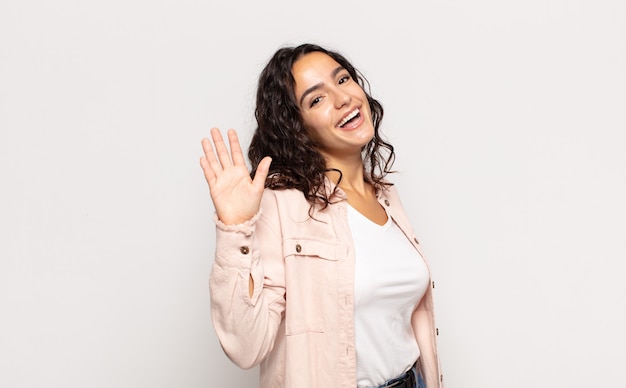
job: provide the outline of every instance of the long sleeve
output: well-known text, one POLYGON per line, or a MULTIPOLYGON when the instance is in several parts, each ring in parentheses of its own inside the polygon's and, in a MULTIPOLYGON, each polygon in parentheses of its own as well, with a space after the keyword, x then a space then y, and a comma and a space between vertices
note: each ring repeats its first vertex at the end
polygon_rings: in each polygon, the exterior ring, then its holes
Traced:
POLYGON ((243 368, 249 368, 261 363, 272 350, 285 309, 285 290, 284 261, 282 251, 282 241, 275 199, 271 192, 266 190, 262 201, 261 210, 254 218, 241 225, 225 225, 216 219, 216 246, 215 259, 209 280, 211 301, 211 311, 212 319, 217 335, 226 354, 234 363, 243 368), (254 284, 252 296, 249 291, 249 280, 251 276, 254 284))

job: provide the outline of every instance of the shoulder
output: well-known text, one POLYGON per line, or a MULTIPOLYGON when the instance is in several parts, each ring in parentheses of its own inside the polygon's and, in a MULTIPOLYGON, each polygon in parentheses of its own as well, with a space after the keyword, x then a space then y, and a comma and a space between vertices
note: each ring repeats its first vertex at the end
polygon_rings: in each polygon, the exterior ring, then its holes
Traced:
POLYGON ((307 201, 302 192, 296 189, 265 189, 261 201, 262 217, 268 220, 286 219, 290 218, 295 219, 302 219, 308 216, 310 205, 307 201))
POLYGON ((391 184, 387 185, 384 187, 379 191, 381 196, 387 199, 391 202, 395 203, 400 204, 400 196, 396 185, 391 183, 391 184))
POLYGON ((403 224, 409 225, 408 219, 398 191, 398 188, 394 185, 390 185, 380 190, 379 195, 381 203, 387 207, 387 211, 391 214, 394 219, 398 220, 402 220, 403 224))
POLYGON ((304 195, 300 190, 294 189, 273 189, 265 188, 262 198, 262 205, 289 206, 300 206, 309 205, 304 195))
POLYGON ((293 238, 303 238, 308 239, 313 238, 318 240, 335 241, 336 237, 333 225, 338 209, 332 204, 323 209, 318 206, 312 208, 302 192, 296 189, 274 190, 267 189, 264 193, 261 204, 261 216, 259 220, 260 225, 271 228, 284 239, 293 238))

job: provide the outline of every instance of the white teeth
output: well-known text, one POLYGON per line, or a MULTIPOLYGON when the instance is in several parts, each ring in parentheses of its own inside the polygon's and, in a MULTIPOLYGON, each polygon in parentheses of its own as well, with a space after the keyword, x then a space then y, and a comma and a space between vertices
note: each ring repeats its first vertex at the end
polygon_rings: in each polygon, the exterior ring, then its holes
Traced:
POLYGON ((353 118, 359 113, 359 109, 358 108, 353 111, 347 116, 339 123, 339 127, 343 127, 347 122, 353 118))

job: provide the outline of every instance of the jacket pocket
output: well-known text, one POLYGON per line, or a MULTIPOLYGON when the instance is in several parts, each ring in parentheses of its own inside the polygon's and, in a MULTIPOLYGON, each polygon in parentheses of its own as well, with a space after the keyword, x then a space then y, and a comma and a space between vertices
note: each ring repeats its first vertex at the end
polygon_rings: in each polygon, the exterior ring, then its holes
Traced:
POLYGON ((283 240, 283 251, 285 255, 285 276, 286 294, 285 325, 286 335, 294 335, 313 332, 322 333, 326 330, 330 311, 337 303, 336 297, 337 293, 338 243, 304 238, 291 238, 283 240))

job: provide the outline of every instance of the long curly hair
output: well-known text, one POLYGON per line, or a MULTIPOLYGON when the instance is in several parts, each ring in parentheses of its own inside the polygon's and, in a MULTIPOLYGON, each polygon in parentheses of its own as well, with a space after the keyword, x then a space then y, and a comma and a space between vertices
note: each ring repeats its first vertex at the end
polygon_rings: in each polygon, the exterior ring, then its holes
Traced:
MULTIPOLYGON (((395 157, 393 146, 381 138, 379 129, 383 116, 383 106, 370 95, 370 85, 363 75, 342 55, 313 44, 303 44, 296 47, 284 47, 279 49, 268 62, 260 75, 257 89, 255 115, 257 126, 250 143, 248 154, 252 167, 251 177, 255 176, 257 165, 263 157, 269 156, 273 159, 265 186, 272 189, 287 189, 294 188, 300 190, 311 205, 320 204, 324 208, 330 204, 335 191, 328 193, 325 189, 325 173, 330 171, 322 154, 318 151, 319 147, 306 130, 295 95, 295 82, 292 72, 293 64, 301 57, 312 52, 321 52, 331 57, 346 70, 365 92, 371 109, 375 136, 362 150, 365 178, 378 189, 391 185, 383 180, 391 170, 395 157)), ((333 170, 339 173, 339 183, 342 177, 341 171, 333 170)))

